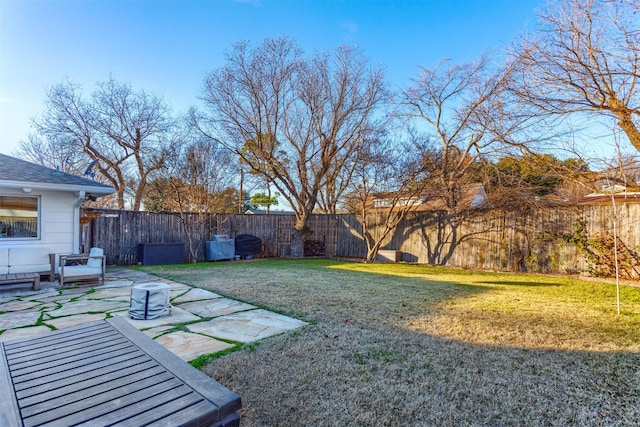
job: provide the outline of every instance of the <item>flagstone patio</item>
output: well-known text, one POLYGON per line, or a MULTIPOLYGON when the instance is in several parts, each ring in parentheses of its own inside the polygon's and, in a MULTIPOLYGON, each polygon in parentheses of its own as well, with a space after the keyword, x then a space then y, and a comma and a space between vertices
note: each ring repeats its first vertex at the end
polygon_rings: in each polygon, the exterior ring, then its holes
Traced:
POLYGON ((41 282, 41 291, 33 291, 27 286, 13 285, 0 287, 0 341, 27 337, 115 316, 122 316, 134 326, 183 359, 187 361, 279 334, 304 326, 305 322, 265 310, 243 302, 233 300, 203 289, 192 287, 133 270, 119 270, 108 274, 105 284, 69 286, 60 289, 57 282, 41 282), (128 314, 131 287, 138 283, 160 282, 171 285, 170 297, 172 306, 170 315, 150 320, 132 320, 128 314))

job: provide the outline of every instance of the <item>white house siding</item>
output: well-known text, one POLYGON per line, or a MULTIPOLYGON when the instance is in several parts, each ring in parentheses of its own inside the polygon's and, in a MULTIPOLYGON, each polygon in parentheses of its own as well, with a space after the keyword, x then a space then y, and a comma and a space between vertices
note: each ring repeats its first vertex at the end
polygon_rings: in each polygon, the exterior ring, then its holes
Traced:
POLYGON ((20 189, 0 187, 0 195, 35 196, 40 196, 40 239, 0 239, 0 247, 45 247, 52 253, 60 254, 77 252, 78 242, 74 242, 74 230, 77 237, 80 224, 76 223, 78 217, 74 215, 74 204, 77 199, 77 193, 66 191, 53 191, 33 189, 31 193, 25 193, 20 189))
POLYGON ((78 242, 73 240, 78 236, 79 223, 77 223, 79 217, 73 213, 79 208, 74 208, 74 204, 77 199, 77 194, 70 192, 47 192, 43 191, 41 202, 41 236, 42 244, 49 247, 55 253, 70 253, 77 252, 78 242))

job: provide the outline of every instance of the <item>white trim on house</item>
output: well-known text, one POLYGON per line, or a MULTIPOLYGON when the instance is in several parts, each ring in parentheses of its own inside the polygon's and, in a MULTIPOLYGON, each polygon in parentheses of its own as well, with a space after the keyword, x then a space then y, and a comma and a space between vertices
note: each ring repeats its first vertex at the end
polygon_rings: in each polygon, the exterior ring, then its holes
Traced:
POLYGON ((112 194, 116 191, 110 187, 94 186, 71 184, 62 184, 42 183, 23 181, 8 181, 0 181, 0 187, 23 189, 24 195, 28 194, 28 190, 32 189, 45 190, 75 192, 83 192, 99 196, 112 194))

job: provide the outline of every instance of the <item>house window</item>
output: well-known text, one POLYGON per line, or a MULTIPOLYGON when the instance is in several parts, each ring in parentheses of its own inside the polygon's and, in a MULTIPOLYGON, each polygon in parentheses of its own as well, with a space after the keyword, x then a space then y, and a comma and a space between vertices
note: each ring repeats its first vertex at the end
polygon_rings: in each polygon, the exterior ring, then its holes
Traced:
POLYGON ((374 207, 376 208, 380 208, 387 207, 391 206, 391 202, 389 200, 385 199, 375 199, 374 202, 374 207))
POLYGON ((379 208, 390 207, 394 205, 397 207, 401 207, 418 205, 422 202, 419 198, 414 196, 409 198, 399 198, 395 200, 389 199, 374 199, 374 207, 379 208))
POLYGON ((0 196, 0 239, 7 238, 39 238, 39 197, 9 196, 0 196))

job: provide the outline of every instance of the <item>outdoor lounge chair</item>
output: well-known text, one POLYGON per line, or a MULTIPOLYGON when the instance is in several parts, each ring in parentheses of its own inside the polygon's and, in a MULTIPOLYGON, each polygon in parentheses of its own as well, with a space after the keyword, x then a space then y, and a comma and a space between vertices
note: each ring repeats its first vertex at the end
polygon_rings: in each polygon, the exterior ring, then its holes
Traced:
POLYGON ((63 286, 65 282, 72 282, 83 281, 93 279, 99 280, 101 284, 104 284, 106 260, 103 249, 94 247, 90 251, 89 255, 61 255, 59 263, 59 274, 60 286, 63 286))

